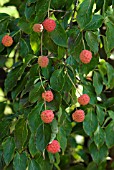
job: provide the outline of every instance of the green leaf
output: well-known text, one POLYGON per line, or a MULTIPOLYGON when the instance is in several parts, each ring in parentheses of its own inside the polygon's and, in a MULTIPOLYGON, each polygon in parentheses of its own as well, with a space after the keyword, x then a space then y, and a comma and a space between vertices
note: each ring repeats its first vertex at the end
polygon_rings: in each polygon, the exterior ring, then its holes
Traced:
POLYGON ((43 22, 44 19, 47 14, 49 4, 49 0, 44 0, 40 1, 42 0, 37 0, 36 9, 35 7, 36 12, 36 16, 35 21, 37 21, 37 23, 39 23, 43 22))
POLYGON ((32 49, 35 55, 37 53, 40 47, 40 38, 38 33, 32 32, 30 35, 30 44, 32 49))
POLYGON ((103 87, 102 77, 101 76, 98 72, 94 71, 93 80, 93 85, 95 89, 95 91, 97 95, 101 94, 103 87))
POLYGON ((27 92, 31 92, 29 91, 33 88, 34 82, 36 79, 38 75, 38 69, 39 67, 37 63, 34 65, 33 64, 29 72, 30 73, 28 77, 29 77, 29 79, 26 84, 25 87, 26 88, 22 91, 21 96, 22 98, 24 94, 25 95, 27 92))
POLYGON ((64 58, 64 57, 66 53, 66 49, 63 47, 58 46, 58 58, 60 59, 64 58))
POLYGON ((28 132, 27 127, 27 123, 25 119, 24 118, 20 118, 22 119, 19 119, 15 127, 14 136, 15 142, 17 149, 21 150, 23 147, 27 139, 28 132))
POLYGON ((51 2, 51 6, 55 9, 62 9, 66 4, 66 0, 61 0, 63 1, 59 0, 52 0, 51 2))
POLYGON ((41 82, 38 82, 38 83, 34 85, 33 90, 32 88, 29 94, 29 100, 31 103, 35 103, 36 101, 40 101, 39 102, 43 100, 42 98, 42 94, 44 90, 42 86, 41 82))
POLYGON ((35 56, 31 54, 30 54, 26 56, 25 61, 23 65, 15 68, 13 69, 9 72, 5 81, 5 89, 6 93, 7 93, 13 89, 16 85, 18 80, 20 80, 22 75, 23 74, 25 69, 29 63, 35 56))
POLYGON ((60 91, 61 91, 64 85, 64 71, 62 67, 61 69, 55 70, 52 74, 51 78, 50 79, 50 84, 53 90, 60 91))
POLYGON ((100 146, 99 150, 93 142, 89 147, 90 152, 94 162, 95 162, 99 165, 100 164, 105 160, 106 160, 107 154, 108 154, 108 150, 105 144, 101 147, 100 146))
POLYGON ((46 49, 53 53, 57 53, 57 46, 53 41, 51 38, 50 33, 46 32, 44 32, 43 39, 43 43, 46 49))
POLYGON ((3 51, 5 47, 2 43, 2 39, 4 36, 4 34, 0 35, 0 52, 2 52, 3 51))
POLYGON ((31 32, 31 23, 26 21, 26 19, 24 18, 20 18, 18 24, 18 25, 21 29, 23 31, 27 34, 30 34, 31 32))
POLYGON ((114 134, 113 136, 114 132, 114 121, 111 121, 105 129, 106 137, 106 146, 107 144, 108 148, 112 148, 110 147, 114 146, 114 134))
POLYGON ((78 63, 80 60, 79 59, 79 55, 81 52, 83 48, 82 33, 83 32, 79 32, 81 31, 76 27, 75 26, 72 30, 71 28, 71 33, 68 40, 68 49, 70 53, 78 63))
POLYGON ((10 121, 5 119, 2 119, 0 122, 0 129, 2 129, 0 132, 0 140, 1 142, 3 138, 9 134, 9 131, 10 121))
POLYGON ((114 26, 111 22, 107 22, 106 25, 107 29, 106 30, 106 36, 107 46, 110 52, 114 47, 114 33, 113 35, 114 26))
POLYGON ((43 157, 40 157, 37 162, 38 162, 41 168, 41 170, 52 170, 53 166, 49 161, 49 157, 48 159, 46 156, 45 161, 43 157))
POLYGON ((51 37, 51 38, 54 42, 56 44, 63 47, 67 47, 67 35, 65 31, 60 24, 56 23, 56 26, 55 30, 50 33, 51 37))
POLYGON ((97 166, 95 162, 90 162, 88 166, 87 165, 87 170, 96 170, 97 168, 97 166))
POLYGON ((114 111, 110 110, 108 110, 108 113, 110 117, 114 120, 114 111))
POLYGON ((29 151, 33 158, 38 152, 37 149, 36 150, 35 139, 35 135, 33 134, 31 134, 29 141, 29 151))
POLYGON ((43 151, 46 147, 49 142, 50 142, 51 136, 51 128, 49 124, 42 124, 38 127, 36 135, 36 146, 38 150, 43 152, 43 151))
POLYGON ((112 89, 114 86, 114 68, 108 63, 106 63, 107 70, 108 82, 108 86, 112 89))
POLYGON ((86 132, 87 135, 92 136, 93 132, 95 132, 97 128, 98 124, 97 118, 95 114, 93 109, 92 108, 88 108, 90 109, 87 109, 87 113, 85 117, 85 119, 83 123, 83 127, 85 132, 86 132))
POLYGON ((58 131, 57 138, 59 142, 63 153, 64 153, 65 150, 67 146, 67 141, 66 132, 61 126, 58 131))
POLYGON ((108 108, 114 105, 114 97, 110 97, 112 98, 108 98, 103 104, 106 108, 108 108))
POLYGON ((95 12, 100 11, 98 10, 102 9, 104 2, 104 0, 103 1, 99 0, 97 0, 96 3, 96 8, 95 12))
POLYGON ((28 78, 28 74, 26 74, 22 80, 22 82, 21 80, 18 84, 18 87, 17 85, 13 91, 12 90, 11 96, 12 94, 12 99, 15 100, 16 98, 22 90, 23 90, 28 78))
POLYGON ((100 147, 104 144, 105 140, 105 133, 103 129, 98 125, 97 129, 94 134, 94 141, 98 149, 100 149, 100 147))
POLYGON ((51 130, 52 130, 50 142, 54 140, 55 139, 58 132, 58 123, 56 119, 54 119, 51 124, 51 130))
POLYGON ((14 169, 17 170, 26 170, 27 162, 27 157, 25 152, 24 154, 24 152, 20 154, 17 152, 15 156, 13 161, 14 169))
POLYGON ((39 102, 31 111, 28 116, 28 121, 29 127, 32 133, 35 133, 38 127, 42 122, 40 117, 40 113, 42 109, 44 103, 43 102, 39 102))
POLYGON ((96 14, 98 15, 93 15, 92 20, 88 23, 84 29, 85 30, 95 30, 101 27, 101 26, 103 22, 103 16, 101 15, 96 14))
POLYGON ((95 93, 94 88, 91 84, 91 83, 88 82, 87 84, 84 84, 83 89, 83 94, 88 94, 90 97, 91 95, 90 100, 90 104, 94 104, 98 101, 97 100, 95 93))
POLYGON ((25 40, 21 38, 20 41, 20 56, 25 57, 29 52, 29 48, 25 40))
POLYGON ((4 160, 7 166, 9 163, 10 163, 13 158, 15 149, 15 145, 14 140, 12 137, 8 137, 2 144, 3 148, 3 154, 4 160))
POLYGON ((31 20, 30 19, 35 13, 35 4, 33 2, 31 5, 27 3, 26 2, 25 11, 25 16, 27 20, 31 20))
POLYGON ((39 165, 35 160, 31 160, 28 167, 28 170, 41 170, 40 166, 39 165))
POLYGON ((10 18, 10 15, 9 15, 5 13, 0 13, 0 22, 8 18, 10 18))
POLYGON ((9 23, 9 19, 11 18, 7 18, 7 19, 1 21, 0 24, 0 34, 4 34, 6 32, 7 34, 7 28, 9 23))
POLYGON ((79 25, 79 27, 83 30, 87 24, 91 21, 92 15, 92 10, 94 2, 94 0, 85 0, 87 1, 83 1, 81 4, 77 14, 77 21, 79 25))
POLYGON ((105 117, 105 115, 104 108, 98 105, 96 106, 97 118, 98 120, 101 125, 103 124, 105 117))
POLYGON ((86 31, 85 36, 85 40, 86 38, 87 43, 91 50, 92 51, 96 54, 98 51, 98 44, 99 46, 98 39, 98 35, 97 34, 99 33, 95 32, 97 33, 90 31, 86 31))

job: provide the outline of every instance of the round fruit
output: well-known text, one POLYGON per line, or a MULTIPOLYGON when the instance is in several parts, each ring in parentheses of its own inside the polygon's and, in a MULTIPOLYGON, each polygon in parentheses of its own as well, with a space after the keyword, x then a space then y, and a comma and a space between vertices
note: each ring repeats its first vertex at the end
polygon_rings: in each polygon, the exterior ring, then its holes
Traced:
POLYGON ((76 122, 83 122, 85 118, 85 114, 83 110, 76 110, 72 115, 73 120, 76 122))
POLYGON ((38 62, 39 66, 41 66, 43 68, 47 67, 47 66, 49 62, 49 60, 47 56, 39 56, 38 58, 38 62))
POLYGON ((90 63, 90 62, 92 58, 92 53, 88 50, 83 50, 80 54, 80 59, 82 62, 82 63, 86 64, 90 63))
POLYGON ((49 91, 44 91, 46 92, 42 93, 42 97, 45 101, 50 102, 52 101, 54 97, 52 91, 51 90, 47 90, 49 91))
POLYGON ((90 97, 86 94, 81 95, 78 99, 78 103, 79 101, 80 105, 87 105, 90 101, 90 97))
POLYGON ((43 25, 41 24, 34 24, 33 27, 33 31, 36 32, 42 32, 43 30, 43 25))
POLYGON ((41 118, 44 123, 51 123, 52 122, 54 118, 54 114, 52 110, 46 110, 41 113, 41 118))
POLYGON ((50 144, 48 144, 47 148, 46 148, 48 152, 52 153, 53 154, 58 153, 56 152, 60 152, 60 145, 58 141, 57 140, 53 140, 50 144))
POLYGON ((2 43, 5 47, 9 47, 13 44, 13 40, 11 36, 7 35, 5 35, 2 39, 2 43))
POLYGON ((47 18, 49 19, 45 19, 43 23, 42 23, 44 27, 48 32, 52 32, 55 28, 56 27, 56 23, 53 19, 47 18))

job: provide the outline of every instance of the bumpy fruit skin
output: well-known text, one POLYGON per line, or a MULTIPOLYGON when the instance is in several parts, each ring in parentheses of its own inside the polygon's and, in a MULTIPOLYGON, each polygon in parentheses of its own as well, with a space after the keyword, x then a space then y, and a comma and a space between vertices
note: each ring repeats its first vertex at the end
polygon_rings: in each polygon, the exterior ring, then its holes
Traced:
POLYGON ((11 36, 7 35, 5 35, 2 39, 2 43, 5 47, 9 47, 13 44, 13 40, 11 36))
POLYGON ((86 64, 90 63, 90 62, 92 58, 92 53, 88 50, 83 50, 80 54, 80 59, 82 63, 86 64))
POLYGON ((53 154, 58 153, 56 152, 60 152, 60 145, 58 141, 57 140, 53 140, 52 143, 48 144, 47 148, 46 148, 48 152, 52 153, 53 154))
POLYGON ((34 24, 33 27, 33 31, 36 32, 42 32, 43 30, 43 25, 41 24, 34 24))
POLYGON ((80 105, 84 105, 83 106, 88 104, 90 101, 90 97, 86 94, 81 95, 78 99, 78 103, 79 101, 80 105))
POLYGON ((44 123, 51 123, 52 122, 54 118, 54 114, 52 110, 46 110, 41 113, 41 118, 44 123))
POLYGON ((49 62, 49 60, 47 56, 39 56, 38 58, 38 62, 39 66, 41 66, 43 68, 47 67, 47 66, 49 62))
POLYGON ((47 18, 49 19, 45 19, 43 23, 42 23, 46 31, 47 30, 49 32, 51 32, 55 29, 56 25, 56 23, 53 19, 47 18))
POLYGON ((47 91, 43 93, 42 92, 42 97, 45 101, 50 102, 53 100, 54 96, 51 90, 49 90, 47 91))
POLYGON ((76 122, 83 122, 85 118, 85 114, 83 110, 76 110, 72 115, 73 120, 76 122))

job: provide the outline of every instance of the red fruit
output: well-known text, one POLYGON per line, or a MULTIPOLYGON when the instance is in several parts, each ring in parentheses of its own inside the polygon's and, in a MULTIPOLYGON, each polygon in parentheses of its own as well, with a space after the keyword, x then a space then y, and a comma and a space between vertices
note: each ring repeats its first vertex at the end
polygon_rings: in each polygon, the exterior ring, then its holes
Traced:
POLYGON ((43 25, 41 24, 34 24, 33 27, 33 31, 36 32, 42 32, 43 30, 43 25))
POLYGON ((7 35, 5 35, 2 39, 2 43, 5 47, 9 47, 13 44, 13 40, 11 36, 7 35))
POLYGON ((76 122, 83 122, 85 117, 85 114, 83 110, 76 110, 72 115, 73 120, 76 122))
POLYGON ((47 67, 47 66, 49 62, 49 60, 47 56, 39 56, 38 59, 38 64, 43 68, 47 67))
POLYGON ((87 50, 83 50, 80 54, 80 61, 81 59, 82 63, 87 64, 91 61, 92 57, 92 53, 91 52, 87 50))
POLYGON ((50 144, 48 144, 47 148, 46 148, 48 152, 52 153, 53 154, 58 153, 56 152, 60 152, 60 145, 58 141, 57 140, 53 140, 50 144))
POLYGON ((41 118, 44 123, 51 123, 52 122, 54 118, 54 114, 52 110, 46 110, 41 113, 41 118))
POLYGON ((50 102, 52 101, 54 97, 52 91, 50 89, 49 91, 45 91, 47 92, 42 93, 42 97, 45 101, 50 102))
POLYGON ((54 30, 56 26, 56 22, 52 19, 48 18, 50 19, 45 19, 43 23, 42 23, 44 27, 48 32, 52 32, 54 30))
POLYGON ((80 105, 87 105, 90 101, 90 97, 86 94, 81 95, 78 99, 78 103, 79 101, 80 105))

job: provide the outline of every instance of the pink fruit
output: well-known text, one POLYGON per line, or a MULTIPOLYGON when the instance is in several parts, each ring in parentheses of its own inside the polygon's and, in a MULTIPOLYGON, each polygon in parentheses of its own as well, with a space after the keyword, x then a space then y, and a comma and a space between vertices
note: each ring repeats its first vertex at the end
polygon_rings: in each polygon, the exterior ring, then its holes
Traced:
POLYGON ((73 120, 76 122, 83 122, 85 118, 85 114, 83 110, 76 110, 72 115, 73 120))
POLYGON ((42 23, 44 27, 48 32, 52 32, 55 28, 56 27, 56 23, 53 19, 47 18, 49 19, 45 19, 43 23, 42 23))
POLYGON ((38 62, 39 66, 41 66, 43 68, 47 67, 47 66, 49 62, 49 60, 47 56, 39 56, 38 58, 38 62))
POLYGON ((33 27, 33 31, 36 32, 42 32, 43 30, 43 25, 41 24, 34 24, 33 27))
POLYGON ((44 91, 46 92, 42 93, 42 97, 45 101, 50 102, 52 101, 54 97, 52 91, 51 90, 47 90, 49 91, 44 91))
POLYGON ((90 62, 92 58, 92 53, 88 50, 83 50, 80 54, 80 59, 82 62, 82 63, 86 64, 90 63, 90 62))
POLYGON ((53 140, 50 144, 48 144, 47 148, 46 148, 48 152, 52 153, 53 154, 58 153, 56 152, 60 152, 60 145, 58 141, 57 140, 53 140))
POLYGON ((81 95, 78 99, 78 103, 79 101, 80 105, 87 105, 90 101, 90 97, 86 94, 81 95))
POLYGON ((41 113, 41 118, 44 123, 51 123, 52 122, 54 118, 54 114, 52 110, 46 110, 41 113))
POLYGON ((5 35, 2 39, 2 43, 5 47, 9 47, 13 44, 13 40, 11 36, 7 35, 5 35))

